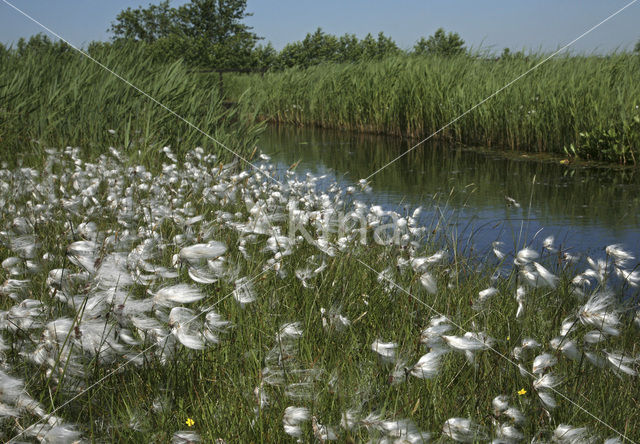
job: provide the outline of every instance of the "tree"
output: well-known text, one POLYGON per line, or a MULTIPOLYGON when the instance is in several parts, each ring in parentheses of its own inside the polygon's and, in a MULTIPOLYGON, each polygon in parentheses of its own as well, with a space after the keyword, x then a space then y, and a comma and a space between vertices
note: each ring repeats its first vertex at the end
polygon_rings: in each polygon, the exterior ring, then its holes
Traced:
POLYGON ((15 53, 19 56, 24 56, 35 53, 52 53, 59 57, 66 57, 73 54, 72 48, 61 40, 54 42, 46 35, 42 33, 34 34, 27 40, 21 37, 17 43, 15 53))
POLYGON ((640 55, 640 41, 639 39, 635 46, 634 51, 635 52, 640 55))
POLYGON ((262 45, 259 45, 255 47, 252 53, 252 66, 259 70, 264 71, 277 67, 278 54, 270 42, 266 46, 262 45))
POLYGON ((170 7, 170 0, 165 0, 157 5, 150 4, 148 8, 142 9, 141 7, 134 9, 130 7, 120 12, 116 17, 116 22, 112 23, 110 30, 114 35, 114 40, 124 39, 129 40, 143 41, 151 44, 161 38, 169 36, 173 32, 177 32, 177 10, 170 7))
POLYGON ((523 50, 520 50, 516 52, 511 52, 511 50, 507 47, 505 47, 502 52, 501 57, 500 55, 499 59, 506 59, 510 60, 515 59, 524 59, 525 55, 523 50))
POLYGON ((251 14, 246 12, 246 0, 193 0, 177 8, 171 7, 168 0, 164 0, 157 5, 151 5, 147 8, 127 9, 119 13, 110 29, 114 36, 114 41, 123 40, 141 41, 152 44, 152 50, 156 56, 171 59, 183 58, 187 62, 195 65, 220 69, 235 69, 248 67, 252 61, 252 52, 259 38, 242 20, 251 14))
POLYGON ((338 38, 338 45, 336 57, 336 61, 341 63, 346 62, 350 62, 354 61, 359 60, 362 55, 362 49, 359 41, 355 34, 345 34, 338 38))
POLYGON ((384 57, 398 53, 400 51, 394 41, 389 37, 385 36, 383 32, 379 32, 376 40, 369 32, 360 43, 361 49, 361 58, 367 60, 376 59, 380 59, 384 57))
POLYGON ((321 28, 318 28, 313 34, 309 33, 307 34, 302 42, 302 49, 304 53, 304 57, 303 64, 307 66, 318 64, 334 60, 338 47, 338 39, 334 36, 323 32, 321 28))
POLYGON ((430 54, 449 56, 461 54, 465 52, 464 44, 464 40, 460 37, 458 33, 445 33, 444 28, 439 28, 434 34, 427 39, 423 37, 414 45, 414 53, 421 55, 430 54))

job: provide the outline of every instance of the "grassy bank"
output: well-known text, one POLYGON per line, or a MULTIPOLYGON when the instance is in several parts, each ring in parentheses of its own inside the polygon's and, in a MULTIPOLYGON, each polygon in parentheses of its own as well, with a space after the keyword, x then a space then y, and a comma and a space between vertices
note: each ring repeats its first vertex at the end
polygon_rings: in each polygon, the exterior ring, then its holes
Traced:
MULTIPOLYGON (((5 55, 0 62, 0 142, 4 156, 29 155, 42 156, 45 147, 81 146, 85 151, 99 154, 109 145, 132 147, 144 153, 153 153, 165 145, 182 146, 206 146, 221 153, 221 149, 203 135, 104 69, 68 47, 51 45, 38 49, 31 49, 23 54, 15 52, 5 55)), ((163 64, 153 63, 142 47, 116 50, 102 50, 98 45, 92 55, 100 62, 187 120, 238 152, 245 153, 252 150, 260 128, 237 118, 235 111, 224 108, 218 93, 218 81, 216 75, 192 73, 183 63, 163 64)))
MULTIPOLYGON (((233 89, 237 93, 247 90, 248 103, 266 119, 279 122, 399 135, 421 138, 428 136, 540 62, 544 55, 523 58, 505 58, 497 61, 470 57, 408 57, 390 58, 382 61, 351 64, 325 64, 303 70, 295 69, 261 75, 237 77, 233 89)), ((566 146, 571 156, 624 163, 636 163, 640 147, 640 84, 637 74, 640 68, 640 57, 624 54, 605 56, 566 56, 552 59, 479 107, 442 132, 439 136, 471 145, 495 146, 535 152, 565 153, 566 146)))

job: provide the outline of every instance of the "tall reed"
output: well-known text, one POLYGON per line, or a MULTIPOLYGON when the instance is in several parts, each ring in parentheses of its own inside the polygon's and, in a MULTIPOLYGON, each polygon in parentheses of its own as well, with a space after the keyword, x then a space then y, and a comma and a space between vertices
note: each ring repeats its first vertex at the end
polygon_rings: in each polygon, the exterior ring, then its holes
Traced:
MULTIPOLYGON (((139 148, 169 145, 179 148, 200 145, 211 146, 219 151, 223 150, 193 128, 81 54, 71 51, 61 53, 48 49, 30 51, 19 56, 14 54, 3 59, 0 68, 0 142, 10 155, 18 153, 41 153, 41 148, 48 146, 80 146, 89 152, 101 152, 109 145, 139 148)), ((100 50, 91 54, 99 61, 193 124, 236 151, 245 152, 253 148, 260 127, 238 119, 234 110, 225 109, 218 91, 218 81, 215 75, 190 72, 183 63, 162 64, 152 63, 142 49, 124 49, 110 51, 100 50)))
MULTIPOLYGON (((494 60, 467 57, 396 57, 377 62, 320 65, 303 70, 295 69, 258 76, 248 76, 237 79, 236 90, 248 90, 245 97, 263 118, 273 121, 407 136, 418 138, 429 136, 543 60, 546 55, 540 54, 531 57, 494 60)), ((539 152, 563 153, 565 146, 580 142, 580 132, 605 132, 613 128, 620 136, 620 142, 638 151, 640 136, 637 131, 628 131, 629 126, 640 113, 639 58, 628 54, 615 54, 608 56, 568 56, 551 59, 444 130, 437 136, 466 143, 539 152)))

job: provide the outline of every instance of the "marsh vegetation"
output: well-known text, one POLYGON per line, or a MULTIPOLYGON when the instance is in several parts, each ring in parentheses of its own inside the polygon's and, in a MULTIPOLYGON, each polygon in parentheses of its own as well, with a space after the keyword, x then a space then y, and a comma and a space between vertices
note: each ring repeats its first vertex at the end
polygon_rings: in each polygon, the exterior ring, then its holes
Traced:
MULTIPOLYGON (((327 183, 322 175, 281 168, 256 146, 264 125, 255 116, 274 121, 418 137, 428 135, 537 62, 540 56, 485 60, 464 55, 433 54, 426 39, 423 53, 341 63, 330 61, 253 76, 233 76, 238 107, 224 107, 216 74, 202 73, 183 59, 159 64, 156 44, 185 44, 171 33, 143 41, 91 45, 89 54, 153 98, 147 96, 65 46, 38 38, 9 51, 0 51, 0 192, 0 437, 7 442, 290 442, 450 442, 639 442, 639 252, 615 241, 601 251, 580 252, 548 233, 541 236, 526 231, 508 244, 497 239, 484 251, 464 249, 448 221, 447 198, 392 209, 366 199, 377 188, 374 182, 327 183)), ((621 54, 604 57, 566 57, 553 60, 441 133, 442 140, 557 153, 574 144, 570 155, 634 164, 637 152, 637 59, 621 54)), ((178 26, 190 18, 188 7, 173 17, 178 26)), ((374 171, 359 164, 354 173, 363 178, 374 171)), ((385 163, 389 155, 377 154, 372 163, 385 163)), ((442 33, 443 42, 458 40, 442 33)), ((523 180, 521 195, 530 190, 523 180)))

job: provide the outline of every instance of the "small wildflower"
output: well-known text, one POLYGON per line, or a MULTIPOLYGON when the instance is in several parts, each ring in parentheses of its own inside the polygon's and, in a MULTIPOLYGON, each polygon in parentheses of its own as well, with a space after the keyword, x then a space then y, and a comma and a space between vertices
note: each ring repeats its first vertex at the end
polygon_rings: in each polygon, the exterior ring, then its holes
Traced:
POLYGON ((189 418, 187 418, 186 422, 185 422, 188 427, 192 427, 195 423, 193 419, 189 418))
POLYGON ((526 394, 528 392, 523 388, 517 392, 519 396, 520 395, 521 396, 526 394))

